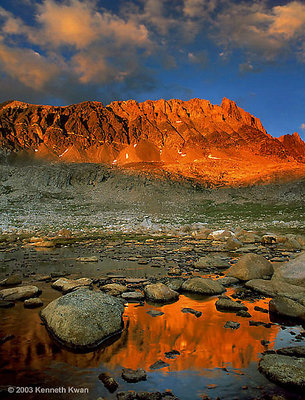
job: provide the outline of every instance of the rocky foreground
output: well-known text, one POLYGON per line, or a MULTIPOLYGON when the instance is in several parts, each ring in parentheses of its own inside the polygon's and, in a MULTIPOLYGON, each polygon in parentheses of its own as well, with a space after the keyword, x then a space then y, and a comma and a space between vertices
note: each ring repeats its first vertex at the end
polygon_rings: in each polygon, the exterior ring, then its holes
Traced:
MULTIPOLYGON (((58 235, 49 237, 25 237, 1 236, 0 252, 14 254, 15 249, 22 249, 24 256, 20 262, 13 261, 6 264, 6 276, 1 276, 0 307, 14 309, 16 302, 24 301, 24 308, 37 308, 46 328, 54 340, 73 350, 88 351, 119 336, 124 328, 123 323, 124 304, 135 302, 139 304, 166 304, 176 302, 182 295, 192 295, 215 298, 215 311, 229 313, 225 328, 233 330, 239 329, 240 324, 234 320, 234 314, 249 320, 249 326, 270 325, 253 319, 244 301, 254 302, 261 298, 269 298, 269 309, 257 307, 258 311, 270 314, 271 324, 305 325, 305 237, 300 235, 279 235, 243 230, 230 231, 226 230, 213 231, 202 227, 182 236, 140 236, 100 234, 93 237, 73 235, 69 230, 61 230, 58 235), (71 266, 82 265, 95 265, 103 258, 125 261, 146 268, 144 277, 127 276, 125 271, 101 270, 92 275, 81 272, 76 276, 72 271, 62 270, 59 264, 57 270, 53 267, 48 275, 42 275, 36 267, 38 250, 42 250, 45 256, 52 258, 52 249, 68 246, 75 252, 75 258, 71 266), (61 292, 62 296, 44 305, 40 298, 42 284, 61 292)), ((305 363, 305 331, 293 338, 297 346, 274 350, 265 343, 265 351, 258 363, 258 369, 270 380, 293 391, 302 392, 305 387, 304 373, 305 363)), ((117 400, 143 399, 178 399, 172 393, 120 392, 119 385, 109 374, 102 373, 99 377, 110 393, 116 392, 117 400)), ((123 379, 130 383, 147 379, 146 371, 126 369, 122 371, 123 379)), ((159 360, 150 366, 151 370, 163 368, 170 365, 163 360, 159 360)), ((191 314, 197 319, 202 313, 191 308, 182 308, 182 312, 191 314)), ((1 344, 14 339, 8 331, 6 336, 1 338, 1 344)), ((152 321, 164 312, 151 310, 152 321)), ((173 357, 178 356, 173 349, 173 357)))

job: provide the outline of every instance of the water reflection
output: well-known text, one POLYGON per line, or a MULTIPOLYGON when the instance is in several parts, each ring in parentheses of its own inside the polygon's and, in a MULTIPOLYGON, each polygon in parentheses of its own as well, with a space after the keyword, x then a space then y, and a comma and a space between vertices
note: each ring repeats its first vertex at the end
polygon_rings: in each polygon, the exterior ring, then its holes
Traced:
MULTIPOLYGON (((0 337, 13 333, 16 337, 0 346, 1 367, 10 370, 19 371, 31 369, 40 371, 46 369, 48 365, 55 362, 66 363, 78 368, 95 368, 103 364, 106 368, 114 369, 120 366, 135 368, 141 367, 147 369, 158 359, 167 360, 170 366, 161 371, 180 371, 191 370, 204 373, 205 368, 225 367, 230 362, 234 368, 245 368, 253 361, 258 360, 258 353, 263 352, 262 339, 273 342, 279 330, 279 326, 275 325, 268 329, 262 326, 255 327, 249 327, 249 319, 238 317, 233 313, 219 313, 215 307, 215 298, 196 300, 181 295, 180 300, 174 304, 158 307, 165 314, 154 318, 147 314, 148 310, 156 307, 146 304, 142 307, 138 307, 134 304, 129 304, 124 313, 125 328, 120 338, 108 347, 84 354, 77 354, 59 347, 49 336, 39 317, 37 310, 24 310, 22 304, 17 304, 14 310, 2 310, 2 324, 0 330, 0 337), (183 307, 191 307, 203 313, 200 318, 180 312, 183 307), (241 324, 238 330, 225 329, 224 325, 227 320, 237 321, 241 324), (178 350, 182 354, 175 359, 164 359, 164 353, 174 349, 178 350)), ((269 322, 269 316, 253 310, 254 304, 246 303, 255 320, 269 322)), ((255 302, 256 306, 266 307, 266 301, 255 302)))

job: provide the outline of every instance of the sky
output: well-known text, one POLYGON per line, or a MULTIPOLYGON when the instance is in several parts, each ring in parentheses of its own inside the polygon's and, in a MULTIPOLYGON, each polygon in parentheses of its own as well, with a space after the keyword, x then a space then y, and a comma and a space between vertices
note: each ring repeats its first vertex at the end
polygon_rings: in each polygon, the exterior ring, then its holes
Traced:
POLYGON ((305 140, 305 1, 261 0, 254 1, 220 0, 73 0, 0 0, 0 101, 17 100, 38 104, 65 105, 90 100, 100 101, 107 106, 111 101, 134 99, 138 101, 175 98, 186 100, 197 97, 209 100, 214 104, 220 104, 223 97, 232 99, 242 108, 260 118, 268 133, 275 136, 296 132, 305 140))

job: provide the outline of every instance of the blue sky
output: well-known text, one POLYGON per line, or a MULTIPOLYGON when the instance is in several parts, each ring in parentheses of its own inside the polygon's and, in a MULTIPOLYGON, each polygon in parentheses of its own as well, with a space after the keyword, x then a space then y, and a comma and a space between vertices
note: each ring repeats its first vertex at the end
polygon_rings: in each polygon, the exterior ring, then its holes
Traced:
POLYGON ((218 105, 224 96, 234 100, 240 106, 261 119, 269 134, 276 136, 297 131, 305 139, 305 1, 275 1, 259 0, 255 1, 217 0, 85 0, 0 0, 0 101, 15 99, 34 103, 64 105, 87 100, 97 100, 107 104, 114 100, 124 100, 132 98, 138 101, 176 98, 187 100, 194 97, 207 99, 218 105))

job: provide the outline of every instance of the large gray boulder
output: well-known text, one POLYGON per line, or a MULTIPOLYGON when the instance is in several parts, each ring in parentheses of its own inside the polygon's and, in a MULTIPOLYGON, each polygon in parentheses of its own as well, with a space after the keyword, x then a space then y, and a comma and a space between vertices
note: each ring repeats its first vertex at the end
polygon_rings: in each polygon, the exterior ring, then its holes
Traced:
POLYGON ((292 389, 303 390, 305 389, 305 358, 303 357, 297 357, 299 358, 278 354, 265 354, 259 362, 259 371, 265 375, 268 379, 278 384, 292 388, 292 389))
POLYGON ((118 333, 122 330, 123 324, 122 315, 124 311, 124 307, 121 301, 109 295, 84 289, 79 289, 53 301, 41 311, 41 317, 50 333, 59 341, 68 347, 83 350, 94 348, 108 338, 118 333))
POLYGON ((216 281, 206 278, 196 277, 187 280, 183 283, 181 289, 186 292, 195 293, 205 295, 213 295, 220 294, 226 291, 225 287, 216 281))
POLYGON ((0 299, 3 300, 9 300, 11 301, 22 300, 37 296, 39 295, 40 291, 38 287, 34 286, 30 285, 32 286, 22 286, 6 289, 1 290, 0 293, 0 299))
POLYGON ((150 301, 155 302, 159 302, 164 303, 178 300, 179 296, 179 293, 171 289, 167 286, 162 283, 158 283, 156 284, 151 284, 144 287, 144 290, 145 298, 150 301))
POLYGON ((265 258, 263 256, 252 253, 242 255, 236 264, 231 267, 227 276, 234 277, 243 281, 247 281, 253 279, 257 279, 272 275, 273 273, 273 268, 271 263, 265 258))
POLYGON ((276 270, 273 279, 277 279, 297 286, 301 286, 305 288, 305 252, 303 252, 294 259, 284 264, 276 270))

